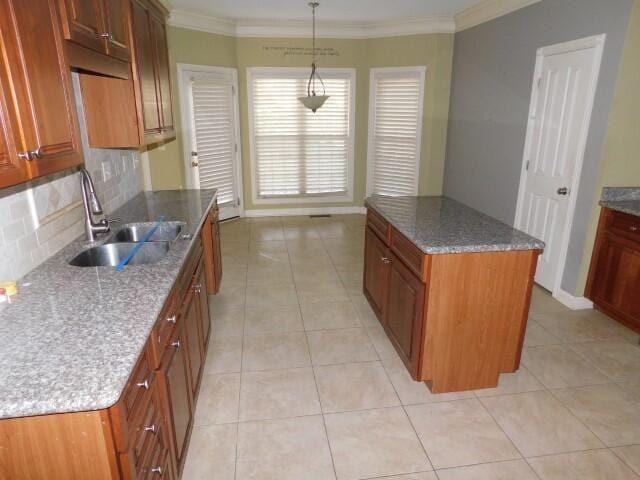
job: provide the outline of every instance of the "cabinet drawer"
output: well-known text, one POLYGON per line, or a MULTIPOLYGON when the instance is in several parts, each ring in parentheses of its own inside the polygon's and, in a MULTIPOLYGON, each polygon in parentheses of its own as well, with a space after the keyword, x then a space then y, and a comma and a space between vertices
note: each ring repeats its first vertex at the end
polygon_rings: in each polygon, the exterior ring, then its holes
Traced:
POLYGON ((614 232, 625 236, 626 237, 634 240, 640 242, 640 218, 632 215, 614 211, 611 218, 610 229, 614 232))
POLYGON ((404 264, 424 282, 425 281, 423 263, 425 258, 425 254, 392 226, 391 231, 391 250, 398 258, 402 260, 404 264))
POLYGON ((152 334, 153 369, 157 369, 160 367, 163 354, 166 347, 170 339, 178 320, 177 310, 179 306, 176 301, 175 295, 170 294, 161 313, 158 318, 152 334))
POLYGON ((389 223, 380 215, 372 209, 368 207, 367 212, 367 224, 383 241, 387 246, 390 244, 390 232, 391 228, 389 223))
POLYGON ((121 399, 124 416, 126 420, 130 420, 137 409, 147 401, 150 395, 154 380, 154 374, 150 359, 149 348, 146 347, 124 391, 121 399))
POLYGON ((197 266, 203 253, 203 245, 201 235, 197 235, 194 239, 194 243, 188 255, 182 270, 179 275, 175 285, 176 298, 178 307, 182 302, 182 300, 187 292, 197 268, 197 266))

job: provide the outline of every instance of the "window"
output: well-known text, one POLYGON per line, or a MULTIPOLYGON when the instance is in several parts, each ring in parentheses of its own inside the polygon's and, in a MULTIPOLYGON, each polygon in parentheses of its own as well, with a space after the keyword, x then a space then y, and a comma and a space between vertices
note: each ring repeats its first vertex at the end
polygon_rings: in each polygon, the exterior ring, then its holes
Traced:
POLYGON ((368 157, 367 164, 367 194, 396 195, 416 195, 418 190, 423 101, 425 77, 425 67, 408 67, 404 68, 371 68, 370 85, 368 157))
POLYGON ((352 201, 353 117, 355 74, 352 69, 331 69, 324 68, 320 70, 329 99, 315 114, 305 108, 296 98, 306 95, 309 68, 251 68, 248 72, 248 80, 253 191, 254 203, 276 203, 289 199, 297 202, 352 201))

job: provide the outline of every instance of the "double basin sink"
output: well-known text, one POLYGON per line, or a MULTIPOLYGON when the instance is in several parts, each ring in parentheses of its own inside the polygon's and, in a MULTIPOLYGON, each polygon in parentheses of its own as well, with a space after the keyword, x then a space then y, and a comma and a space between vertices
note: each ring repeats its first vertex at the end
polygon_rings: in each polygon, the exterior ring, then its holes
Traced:
MULTIPOLYGON (((141 240, 154 228, 155 224, 130 224, 122 227, 108 238, 104 244, 92 247, 82 251, 70 260, 69 265, 83 267, 117 266, 141 240)), ((172 242, 177 239, 182 230, 183 224, 179 222, 168 222, 160 225, 156 230, 140 247, 132 258, 128 261, 126 265, 139 265, 156 263, 162 259, 169 251, 172 242)))

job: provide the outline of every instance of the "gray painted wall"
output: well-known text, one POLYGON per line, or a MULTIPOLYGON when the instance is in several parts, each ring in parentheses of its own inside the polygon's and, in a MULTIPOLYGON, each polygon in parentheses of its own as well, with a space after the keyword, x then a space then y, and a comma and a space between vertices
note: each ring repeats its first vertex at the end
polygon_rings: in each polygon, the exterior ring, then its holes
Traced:
POLYGON ((562 288, 571 293, 575 292, 602 151, 626 29, 633 0, 543 0, 538 3, 510 14, 461 32, 455 35, 453 77, 443 193, 510 224, 514 221, 536 52, 541 47, 602 33, 607 35, 599 81, 586 151, 562 288))

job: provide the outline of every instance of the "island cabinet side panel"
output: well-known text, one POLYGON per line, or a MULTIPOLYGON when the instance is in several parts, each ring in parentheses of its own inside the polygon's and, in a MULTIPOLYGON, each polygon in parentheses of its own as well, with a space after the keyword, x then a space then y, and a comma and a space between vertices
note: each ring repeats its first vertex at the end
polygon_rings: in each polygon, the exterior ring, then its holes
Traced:
POLYGON ((70 413, 6 419, 0 420, 0 480, 71 480, 107 480, 120 479, 107 411, 101 411, 70 413))
POLYGON ((512 372, 518 368, 524 332, 528 314, 537 251, 509 251, 499 252, 432 255, 426 310, 426 325, 422 361, 422 379, 430 384, 432 392, 437 393, 496 387, 500 372, 512 372))

